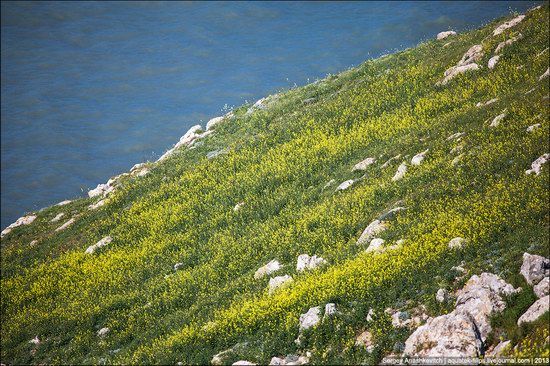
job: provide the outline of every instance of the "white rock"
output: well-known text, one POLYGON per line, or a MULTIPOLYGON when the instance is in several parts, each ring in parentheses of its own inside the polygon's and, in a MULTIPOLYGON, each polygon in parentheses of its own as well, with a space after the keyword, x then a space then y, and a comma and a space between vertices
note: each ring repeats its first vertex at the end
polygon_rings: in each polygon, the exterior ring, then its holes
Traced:
POLYGON ((62 201, 55 205, 60 206, 66 205, 72 202, 72 200, 65 200, 63 201, 62 201))
POLYGON ((494 68, 498 62, 500 58, 501 57, 497 55, 490 58, 488 62, 488 68, 490 69, 494 69, 494 68))
POLYGON ((173 266, 173 267, 175 271, 176 271, 183 267, 184 265, 184 263, 179 262, 177 263, 173 266))
POLYGON ((354 182, 354 180, 347 180, 343 182, 336 188, 336 191, 340 191, 345 190, 351 186, 354 182))
POLYGON ((330 317, 336 314, 337 311, 336 306, 334 303, 327 303, 325 306, 324 318, 325 317, 330 317))
POLYGON ((209 160, 213 159, 221 155, 229 154, 227 153, 230 151, 226 148, 222 149, 208 152, 206 156, 209 160))
POLYGON ((207 131, 210 130, 216 125, 220 123, 224 120, 224 117, 222 116, 218 117, 216 117, 209 120, 206 125, 206 129, 207 131))
POLYGON ((231 365, 236 366, 254 366, 257 364, 244 360, 240 360, 235 362, 231 365))
POLYGON ((495 127, 499 126, 500 122, 505 118, 507 114, 504 112, 495 117, 494 118, 490 124, 489 126, 491 127, 495 127))
POLYGON ((409 313, 405 312, 398 311, 392 314, 392 324, 395 328, 399 328, 407 326, 411 324, 413 320, 409 319, 409 313))
POLYGON ((37 245, 38 244, 38 240, 32 240, 29 244, 30 247, 33 247, 37 245))
POLYGON ((534 285, 538 283, 545 277, 550 276, 550 259, 548 259, 538 255, 532 255, 528 253, 524 253, 522 265, 520 269, 520 274, 525 278, 526 282, 530 285, 534 285))
POLYGON ((547 51, 549 50, 549 47, 546 48, 542 51, 537 54, 536 57, 538 57, 542 55, 547 51))
POLYGON ((493 32, 493 36, 496 36, 502 33, 506 30, 520 23, 525 17, 525 15, 519 15, 511 20, 504 23, 498 26, 493 32))
POLYGON ((423 160, 425 159, 425 155, 429 150, 430 149, 426 149, 426 150, 414 156, 411 160, 411 164, 414 165, 420 165, 423 160))
POLYGON ((539 81, 543 80, 544 78, 549 77, 550 73, 550 68, 546 68, 548 69, 539 77, 539 81))
POLYGON ((398 155, 391 158, 386 161, 381 167, 383 169, 387 167, 394 161, 400 158, 401 156, 401 154, 398 154, 398 155))
POLYGON ((85 254, 92 254, 98 249, 106 246, 110 243, 112 242, 112 238, 109 236, 107 236, 102 239, 95 244, 91 246, 90 246, 86 249, 85 254))
POLYGON ((550 161, 550 153, 545 153, 534 161, 531 165, 531 169, 525 171, 525 174, 529 175, 534 173, 535 175, 539 175, 542 169, 543 164, 545 164, 549 159, 550 161))
POLYGON ((319 266, 328 263, 324 259, 315 255, 314 254, 311 258, 308 254, 302 254, 298 256, 296 269, 299 273, 305 270, 309 270, 314 269, 319 266))
POLYGON ((474 71, 479 70, 479 66, 475 63, 469 63, 464 65, 458 66, 454 66, 450 68, 445 72, 445 75, 444 79, 437 83, 437 85, 446 85, 450 80, 459 75, 470 71, 474 71))
POLYGON ((145 168, 140 170, 136 173, 137 178, 138 177, 143 177, 149 174, 150 172, 151 171, 147 168, 145 168))
POLYGON ((451 162, 452 167, 453 166, 457 166, 460 162, 462 159, 464 155, 465 154, 460 154, 454 158, 451 162))
POLYGON ((13 223, 6 228, 0 233, 0 237, 2 237, 10 232, 16 227, 23 225, 28 225, 32 223, 36 218, 38 216, 34 215, 29 215, 27 216, 21 217, 17 219, 15 223, 13 223))
POLYGON ((500 99, 496 98, 494 98, 486 102, 478 102, 476 105, 476 107, 481 107, 489 105, 494 103, 498 101, 500 99))
POLYGON ((517 36, 513 37, 512 38, 502 42, 498 45, 494 52, 496 54, 500 53, 505 47, 510 45, 519 40, 523 38, 523 36, 521 33, 517 36))
POLYGON ((376 159, 371 157, 369 157, 358 163, 354 165, 353 169, 352 167, 352 172, 355 171, 363 171, 367 169, 368 167, 369 166, 375 163, 376 159))
POLYGON ((318 324, 321 319, 320 314, 321 316, 321 308, 322 307, 318 306, 317 307, 313 307, 309 309, 306 313, 300 315, 300 323, 299 327, 300 331, 308 329, 318 324))
POLYGON ((98 184, 96 188, 89 191, 88 192, 88 196, 91 198, 95 197, 100 195, 105 196, 110 193, 115 189, 111 186, 107 184, 98 184))
POLYGON ((449 241, 448 246, 450 249, 457 248, 461 248, 466 244, 466 240, 464 238, 460 237, 455 237, 449 241))
POLYGON ((324 185, 323 190, 324 190, 332 185, 336 183, 336 180, 334 179, 332 179, 324 185))
POLYGON ((101 200, 97 202, 97 203, 89 205, 88 208, 90 210, 94 210, 104 205, 106 202, 105 200, 101 200))
POLYGON ((39 336, 36 336, 27 343, 31 344, 38 345, 41 343, 38 337, 39 336))
POLYGON ((458 132, 453 134, 448 137, 447 136, 447 141, 453 140, 457 140, 466 134, 463 132, 458 132))
POLYGON ((459 145, 455 146, 452 150, 451 148, 450 154, 454 154, 462 152, 464 148, 464 145, 459 145))
POLYGON ((369 252, 379 252, 383 251, 383 243, 385 242, 383 239, 379 238, 376 238, 372 239, 367 249, 366 250, 367 254, 369 252))
POLYGON ((364 243, 369 242, 374 238, 374 237, 382 232, 387 228, 387 224, 384 222, 379 220, 375 220, 369 224, 365 229, 355 244, 360 245, 364 243))
MULTIPOLYGON (((157 162, 163 161, 170 156, 178 149, 183 146, 189 146, 197 139, 208 135, 197 133, 203 128, 199 125, 195 125, 190 128, 180 139, 174 146, 160 157, 157 162)), ((210 130, 206 132, 211 132, 210 130)))
POLYGON ((383 214, 377 220, 384 221, 391 219, 395 216, 395 214, 399 212, 404 211, 408 208, 405 207, 398 207, 391 209, 383 214))
POLYGON ((49 221, 52 222, 56 222, 60 220, 64 215, 64 213, 60 213, 58 214, 51 220, 49 221))
POLYGON ((510 349, 511 349, 511 342, 512 341, 509 340, 505 341, 501 341, 491 352, 487 353, 486 352, 486 356, 493 357, 497 357, 501 356, 504 352, 510 349))
POLYGON ((517 324, 519 326, 524 323, 532 322, 536 320, 545 313, 549 311, 550 305, 550 299, 549 294, 537 300, 534 304, 533 303, 530 307, 518 320, 517 324))
POLYGON ((97 334, 99 337, 103 337, 109 333, 110 331, 110 329, 106 327, 105 327, 101 329, 97 332, 97 334))
POLYGON ((359 335, 356 339, 355 344, 355 346, 360 347, 364 347, 367 352, 371 352, 374 350, 373 335, 369 331, 365 331, 359 335))
POLYGON ((544 277, 538 284, 533 287, 534 292, 538 298, 542 298, 550 293, 550 277, 544 277))
POLYGON ((287 275, 283 275, 285 276, 278 276, 270 279, 269 284, 269 291, 268 289, 269 294, 271 294, 276 290, 284 285, 291 283, 293 280, 292 276, 287 275))
POLYGON ((265 265, 261 267, 255 272, 254 277, 256 279, 262 278, 264 276, 269 275, 279 270, 281 267, 280 263, 276 260, 274 259, 265 265))
POLYGON ((472 64, 480 59, 483 55, 483 49, 482 45, 474 45, 464 54, 462 58, 457 65, 457 67, 465 66, 468 65, 472 64))
POLYGON ((448 298, 448 292, 444 289, 440 288, 437 292, 436 295, 436 301, 440 303, 442 303, 447 302, 448 298))
POLYGON ((407 166, 405 162, 403 162, 398 168, 396 173, 393 178, 392 176, 392 181, 396 181, 402 179, 404 176, 407 170, 407 166))
POLYGON ((540 128, 541 126, 541 124, 539 123, 532 125, 528 127, 527 127, 526 131, 528 132, 532 132, 536 129, 540 128))
POLYGON ((70 226, 75 222, 75 218, 72 218, 59 227, 54 230, 57 232, 64 230, 70 226))
POLYGON ((450 36, 453 36, 457 34, 455 31, 445 31, 437 34, 437 40, 441 40, 446 38, 450 36))
POLYGON ((238 203, 234 206, 233 211, 235 212, 241 209, 245 204, 244 202, 240 202, 238 203))

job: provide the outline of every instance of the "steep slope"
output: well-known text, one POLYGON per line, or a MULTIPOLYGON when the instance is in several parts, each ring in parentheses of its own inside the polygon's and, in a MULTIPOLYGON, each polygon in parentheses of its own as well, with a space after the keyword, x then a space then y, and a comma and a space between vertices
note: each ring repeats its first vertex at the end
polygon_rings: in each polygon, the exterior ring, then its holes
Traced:
POLYGON ((1 243, 2 363, 210 363, 214 355, 234 347, 219 358, 224 364, 242 360, 267 364, 273 356, 302 355, 314 363, 374 363, 387 353, 398 353, 415 327, 454 308, 452 301, 437 302, 435 293, 441 288, 451 293, 462 288, 472 275, 490 271, 523 290, 506 296, 507 311, 494 318, 486 346, 496 345, 502 337, 519 345, 515 352, 535 356, 548 355, 548 328, 543 320, 519 328, 515 323, 537 297, 519 273, 524 252, 549 257, 549 164, 542 161, 549 152, 548 9, 547 4, 506 27, 496 28, 516 17, 502 18, 480 29, 430 42, 364 64, 306 86, 265 98, 252 106, 244 106, 211 123, 207 132, 194 127, 158 162, 142 165, 91 192, 92 198, 82 198, 33 213, 3 235, 1 243), (323 315, 327 303, 335 304, 336 313, 309 329, 300 329, 300 314, 323 315), (401 326, 398 320, 419 313, 420 323, 401 326), (268 289, 278 276, 293 277, 277 289, 268 289), (325 260, 300 259, 306 270, 297 270, 298 256, 305 254, 325 260), (272 261, 272 273, 262 275, 256 270, 272 261), (529 171, 539 157, 540 169, 529 171), (357 341, 366 329, 370 334, 357 341))

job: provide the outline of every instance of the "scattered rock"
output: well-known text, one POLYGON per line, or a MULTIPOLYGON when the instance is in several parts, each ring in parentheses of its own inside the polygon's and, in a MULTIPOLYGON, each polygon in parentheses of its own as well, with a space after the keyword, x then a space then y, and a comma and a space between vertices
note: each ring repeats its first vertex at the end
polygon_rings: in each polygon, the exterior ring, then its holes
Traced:
POLYGON ((305 270, 310 270, 328 262, 322 258, 315 255, 314 254, 311 258, 310 256, 306 254, 298 255, 296 271, 301 272, 305 270))
POLYGON ((539 123, 532 125, 528 127, 527 127, 526 131, 528 132, 532 132, 536 129, 540 128, 541 126, 541 124, 539 123))
POLYGON ((269 284, 269 291, 268 289, 269 294, 271 294, 276 290, 284 285, 289 283, 293 281, 292 277, 288 275, 283 275, 285 276, 278 276, 270 279, 269 284))
POLYGON ((352 167, 352 172, 357 171, 363 171, 367 169, 368 167, 369 166, 375 163, 376 159, 371 157, 369 157, 358 163, 354 165, 353 169, 352 167))
POLYGON ((496 54, 500 53, 500 51, 506 47, 523 38, 523 36, 520 32, 518 35, 500 43, 499 44, 495 50, 494 53, 496 54))
POLYGON ((511 342, 512 341, 508 340, 506 341, 502 341, 491 351, 486 353, 486 356, 493 357, 498 357, 503 355, 503 353, 511 349, 511 342))
POLYGON ((405 174, 407 170, 407 166, 405 162, 403 162, 398 168, 396 173, 393 178, 392 176, 392 181, 396 181, 402 179, 405 174))
POLYGON ((57 232, 64 230, 70 226, 75 222, 75 218, 72 218, 66 222, 62 225, 56 229, 54 230, 57 232))
POLYGON ((436 296, 436 301, 440 303, 443 303, 448 301, 448 292, 444 289, 441 288, 437 291, 436 296))
POLYGON ((90 246, 86 249, 85 254, 92 254, 98 249, 106 246, 112 242, 112 238, 109 236, 107 236, 102 239, 95 244, 91 246, 90 246))
POLYGON ((539 81, 543 80, 544 78, 549 77, 550 73, 550 68, 546 68, 548 69, 539 77, 539 81))
POLYGON ((171 156, 178 149, 183 146, 190 146, 196 140, 208 136, 207 133, 210 135, 211 131, 208 131, 203 134, 198 133, 203 129, 200 125, 195 125, 190 128, 180 139, 174 146, 160 157, 156 162, 160 162, 171 156))
POLYGON ((448 246, 451 249, 457 248, 459 249, 463 247, 466 244, 466 240, 464 238, 460 237, 455 237, 449 241, 448 246))
POLYGON ((497 127, 500 123, 506 116, 507 115, 506 112, 504 112, 500 114, 493 119, 489 126, 492 127, 497 127))
POLYGON ((497 55, 490 58, 488 62, 488 68, 490 69, 494 69, 494 68, 498 62, 500 58, 501 57, 497 55))
POLYGON ((540 173, 542 169, 543 164, 545 164, 549 159, 550 161, 550 153, 545 153, 534 161, 531 165, 531 169, 525 171, 525 174, 529 175, 534 173, 537 177, 540 173))
POLYGON ((309 309, 306 313, 300 315, 300 323, 299 327, 300 331, 308 329, 318 324, 321 319, 320 314, 321 316, 321 310, 320 306, 316 306, 318 307, 313 307, 309 309))
POLYGON ((482 45, 474 45, 464 54, 462 58, 457 65, 457 67, 460 67, 469 65, 473 64, 479 60, 480 60, 483 55, 483 49, 482 45))
POLYGON ((336 314, 337 311, 336 306, 334 303, 327 303, 325 306, 324 318, 325 317, 330 317, 336 314))
POLYGON ((385 242, 383 239, 379 238, 376 238, 372 239, 367 249, 366 250, 367 253, 372 252, 379 252, 383 251, 383 243, 385 242))
POLYGON ((28 342, 30 344, 39 345, 41 342, 38 337, 39 336, 36 336, 28 342))
POLYGON ((90 210, 94 210, 104 205, 106 202, 105 200, 101 200, 97 202, 97 203, 89 205, 88 208, 90 210))
POLYGON ((27 216, 21 217, 17 219, 15 223, 13 223, 6 228, 0 233, 0 237, 4 236, 10 232, 15 228, 22 225, 28 225, 32 223, 36 218, 38 216, 34 215, 29 215, 27 216))
POLYGON ((426 150, 416 155, 412 158, 411 163, 413 165, 419 166, 424 159, 425 159, 425 155, 429 150, 430 149, 426 149, 426 150))
POLYGON ((392 314, 392 323, 393 327, 398 328, 406 327, 407 326, 412 323, 412 320, 411 320, 408 312, 400 311, 398 311, 392 314))
POLYGON ((500 99, 496 98, 494 98, 486 102, 478 102, 476 105, 476 107, 481 107, 489 105, 498 101, 500 99))
POLYGON ((550 279, 549 277, 545 277, 536 285, 533 287, 534 292, 538 298, 542 298, 550 293, 550 279))
POLYGON ((378 220, 383 221, 391 219, 395 216, 396 213, 406 210, 406 207, 397 207, 395 208, 394 208, 381 215, 378 219, 378 220))
POLYGON ((351 186, 354 182, 354 180, 347 180, 343 182, 336 188, 336 191, 340 191, 345 190, 351 186))
POLYGON ((538 255, 532 255, 528 253, 524 253, 522 265, 520 270, 520 274, 525 278, 526 282, 530 285, 534 285, 538 283, 545 277, 550 276, 550 259, 548 259, 538 255))
POLYGON ((356 245, 360 245, 364 243, 369 242, 377 235, 379 234, 387 228, 387 224, 384 222, 379 220, 375 220, 369 224, 365 229, 357 241, 356 245))
POLYGON ((184 263, 179 262, 177 263, 173 266, 174 271, 176 271, 183 267, 184 265, 184 263))
POLYGON ((110 329, 106 327, 102 328, 97 332, 97 334, 99 337, 103 337, 107 335, 110 331, 110 329))
POLYGON ((38 244, 38 240, 32 240, 29 244, 30 247, 34 247, 38 244))
POLYGON ((466 134, 463 132, 458 132, 454 134, 453 134, 448 137, 447 136, 447 141, 454 140, 460 140, 458 139, 462 137, 466 134))
POLYGON ((55 205, 57 206, 61 206, 66 205, 72 202, 72 200, 66 200, 62 201, 55 205))
POLYGON ((452 79, 458 75, 470 71, 474 71, 479 70, 479 66, 475 63, 465 65, 461 66, 454 66, 450 68, 445 72, 444 79, 437 83, 436 85, 445 85, 452 79))
POLYGON ((254 277, 256 279, 258 279, 275 272, 279 270, 281 267, 280 263, 276 260, 274 259, 265 265, 261 267, 255 272, 254 277))
POLYGON ((224 117, 222 116, 218 117, 216 117, 209 120, 206 125, 206 129, 207 131, 211 130, 214 126, 220 123, 224 120, 224 117))
POLYGON ((236 204, 233 209, 234 213, 235 212, 241 209, 245 204, 244 202, 239 202, 241 203, 236 204))
POLYGON ((60 220, 64 215, 64 213, 60 213, 58 214, 51 220, 49 221, 52 222, 56 222, 60 220))
POLYGON ((504 23, 498 26, 493 32, 493 36, 496 36, 502 33, 506 30, 520 23, 525 17, 525 15, 519 15, 511 20, 504 23))
POLYGON ((457 34, 455 31, 445 31, 437 34, 437 40, 441 40, 446 38, 450 36, 453 36, 457 34))
POLYGON ((254 366, 257 364, 244 360, 240 360, 235 362, 231 365, 236 366, 254 366))
POLYGON ((98 184, 96 188, 89 191, 88 192, 88 196, 91 198, 102 195, 103 196, 105 196, 114 191, 114 187, 108 184, 98 184))
POLYGON ((324 190, 337 182, 336 181, 335 179, 332 179, 328 182, 327 182, 323 188, 323 190, 324 190))
POLYGON ((279 365, 283 366, 290 365, 303 365, 308 363, 309 362, 309 358, 304 356, 290 355, 289 355, 284 358, 277 357, 273 357, 270 362, 269 365, 279 365))
POLYGON ((144 168, 140 170, 135 173, 136 176, 139 177, 143 177, 149 174, 150 172, 151 171, 147 168, 144 168))
POLYGON ((546 48, 542 51, 537 54, 536 57, 540 57, 542 55, 547 51, 550 49, 548 47, 546 48))
POLYGON ((372 352, 374 349, 373 335, 369 331, 365 331, 359 335, 356 339, 355 344, 355 346, 360 347, 364 347, 367 352, 372 352))
POLYGON ((532 305, 530 307, 518 320, 517 324, 519 326, 524 323, 532 322, 536 320, 545 313, 549 311, 550 305, 550 299, 549 295, 543 296, 545 297, 540 298, 532 305))
POLYGON ((381 167, 383 169, 387 167, 394 161, 400 158, 401 156, 401 154, 398 155, 393 157, 387 160, 381 167))
POLYGON ((459 145, 455 146, 452 150, 451 148, 450 154, 454 154, 462 152, 464 148, 464 145, 459 145))

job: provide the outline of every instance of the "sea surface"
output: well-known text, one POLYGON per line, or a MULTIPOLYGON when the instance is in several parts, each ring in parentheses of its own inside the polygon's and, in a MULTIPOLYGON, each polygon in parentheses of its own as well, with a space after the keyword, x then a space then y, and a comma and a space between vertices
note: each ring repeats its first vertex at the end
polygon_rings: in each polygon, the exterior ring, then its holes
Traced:
POLYGON ((507 15, 514 11, 523 12, 540 2, 476 2, 101 2, 3 2, 1 6, 1 223, 2 229, 25 213, 68 199, 84 196, 88 190, 140 162, 156 159, 169 148, 193 125, 219 115, 226 109, 296 85, 300 86, 383 54, 413 46, 447 29, 462 31, 479 27, 496 18, 507 15))

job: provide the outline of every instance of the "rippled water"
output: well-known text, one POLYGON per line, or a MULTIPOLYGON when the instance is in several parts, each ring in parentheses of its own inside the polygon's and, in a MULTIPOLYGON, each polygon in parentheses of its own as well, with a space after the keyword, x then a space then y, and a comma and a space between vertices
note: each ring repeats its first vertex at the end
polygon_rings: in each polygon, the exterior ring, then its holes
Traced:
POLYGON ((390 51, 409 47, 450 28, 458 31, 474 28, 514 10, 523 12, 537 2, 473 2, 466 2, 207 2, 1 2, 1 227, 5 227, 24 213, 70 198, 77 197, 116 174, 126 171, 137 162, 155 159, 173 144, 190 126, 220 114, 224 105, 238 105, 295 84, 301 85, 390 51))

